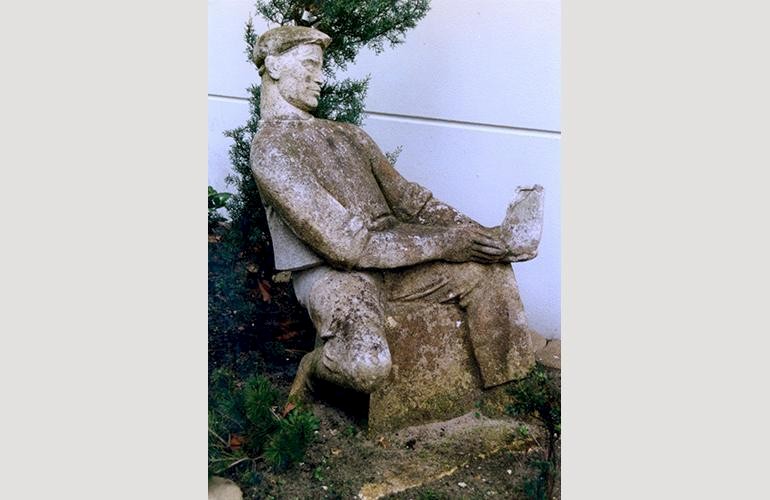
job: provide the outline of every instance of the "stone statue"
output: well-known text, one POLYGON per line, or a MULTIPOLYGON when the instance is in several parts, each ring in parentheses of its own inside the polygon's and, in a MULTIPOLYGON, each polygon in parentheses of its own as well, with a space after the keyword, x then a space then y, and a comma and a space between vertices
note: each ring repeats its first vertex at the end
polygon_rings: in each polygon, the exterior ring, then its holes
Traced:
POLYGON ((266 208, 277 270, 290 270, 297 298, 307 309, 320 339, 315 350, 303 357, 290 395, 303 397, 315 377, 369 394, 383 384, 391 371, 391 353, 385 334, 384 302, 457 303, 466 316, 473 354, 485 389, 525 376, 534 365, 533 343, 510 263, 535 257, 542 227, 541 187, 521 188, 501 227, 487 228, 433 197, 428 190, 401 177, 367 133, 354 125, 314 118, 311 113, 317 106, 321 87, 323 51, 332 39, 312 27, 282 26, 266 32, 258 39, 253 56, 262 79, 260 127, 252 142, 251 167, 266 208))

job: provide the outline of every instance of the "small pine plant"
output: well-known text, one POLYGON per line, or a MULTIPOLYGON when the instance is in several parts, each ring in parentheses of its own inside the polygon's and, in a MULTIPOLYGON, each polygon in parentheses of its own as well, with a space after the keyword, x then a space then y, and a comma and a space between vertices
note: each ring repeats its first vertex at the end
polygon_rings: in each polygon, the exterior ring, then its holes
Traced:
POLYGON ((305 451, 314 438, 314 433, 319 427, 319 421, 309 412, 293 411, 284 419, 280 420, 278 428, 268 441, 265 448, 265 461, 276 470, 284 470, 290 465, 299 461, 303 458, 305 451))
POLYGON ((280 392, 262 375, 254 375, 242 383, 231 370, 221 368, 213 371, 209 385, 209 474, 221 474, 238 465, 244 465, 235 472, 240 476, 251 473, 256 462, 262 459, 276 470, 282 470, 301 460, 312 441, 320 423, 311 412, 300 407, 294 409, 285 417, 278 414, 275 409, 281 400, 280 392))

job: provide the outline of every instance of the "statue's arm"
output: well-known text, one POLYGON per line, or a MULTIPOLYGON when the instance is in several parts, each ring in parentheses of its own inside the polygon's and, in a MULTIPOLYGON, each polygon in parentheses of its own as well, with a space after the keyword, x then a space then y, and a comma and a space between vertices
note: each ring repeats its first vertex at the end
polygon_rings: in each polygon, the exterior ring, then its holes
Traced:
POLYGON ((504 252, 486 235, 475 232, 468 228, 449 228, 400 223, 392 227, 380 230, 370 230, 361 218, 353 214, 342 205, 311 175, 295 160, 288 156, 272 154, 269 161, 252 161, 252 169, 265 203, 272 206, 296 235, 334 266, 349 269, 387 269, 413 265, 434 260, 495 262, 504 252))
POLYGON ((437 199, 432 197, 414 217, 415 222, 420 224, 444 226, 462 225, 480 228, 485 228, 481 224, 447 204, 437 199))

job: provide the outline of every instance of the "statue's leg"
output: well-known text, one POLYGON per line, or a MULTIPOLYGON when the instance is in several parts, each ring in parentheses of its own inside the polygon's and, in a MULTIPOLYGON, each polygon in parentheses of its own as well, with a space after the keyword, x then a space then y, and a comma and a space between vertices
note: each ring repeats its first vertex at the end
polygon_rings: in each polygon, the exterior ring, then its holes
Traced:
POLYGON ((534 356, 530 334, 515 278, 510 264, 446 263, 442 262, 416 266, 407 270, 385 274, 390 301, 409 301, 422 300, 436 302, 456 302, 466 311, 470 338, 485 388, 524 377, 534 365, 534 356))
POLYGON ((307 308, 320 340, 315 350, 303 358, 292 392, 299 393, 304 389, 298 385, 306 383, 298 379, 304 372, 306 379, 317 377, 362 392, 369 393, 377 389, 390 373, 391 359, 384 331, 384 313, 381 298, 381 277, 376 273, 344 272, 325 267, 321 267, 295 274, 294 282, 298 300, 307 308))

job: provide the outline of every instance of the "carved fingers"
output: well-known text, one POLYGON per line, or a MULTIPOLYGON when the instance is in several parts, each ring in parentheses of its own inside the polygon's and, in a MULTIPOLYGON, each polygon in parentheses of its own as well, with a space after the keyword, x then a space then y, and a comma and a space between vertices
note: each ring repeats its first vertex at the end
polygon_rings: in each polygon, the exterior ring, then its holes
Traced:
POLYGON ((456 227, 449 230, 449 242, 446 255, 447 260, 455 262, 464 262, 471 261, 483 263, 492 263, 499 262, 505 259, 508 252, 504 243, 496 233, 488 228, 466 227, 456 227))
POLYGON ((506 257, 507 250, 503 241, 493 233, 485 228, 484 229, 473 228, 471 237, 472 239, 471 256, 474 261, 496 263, 506 257))

